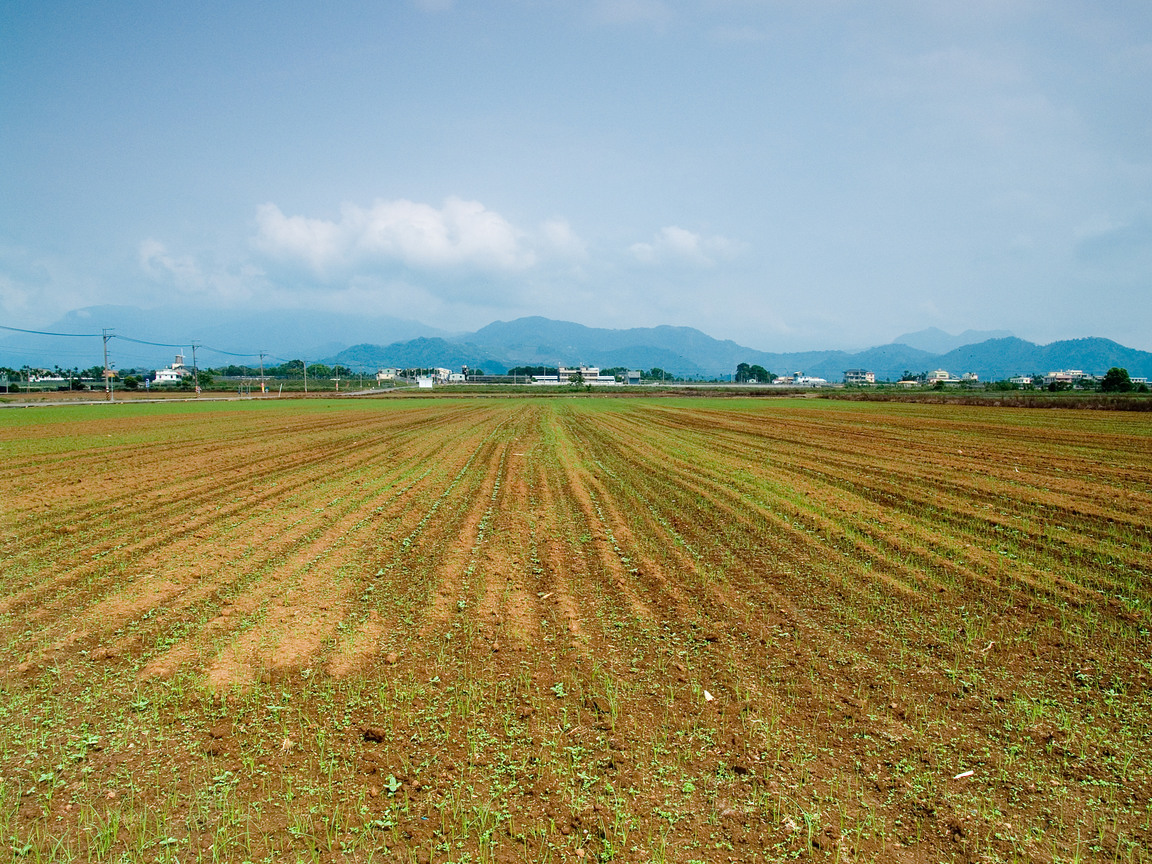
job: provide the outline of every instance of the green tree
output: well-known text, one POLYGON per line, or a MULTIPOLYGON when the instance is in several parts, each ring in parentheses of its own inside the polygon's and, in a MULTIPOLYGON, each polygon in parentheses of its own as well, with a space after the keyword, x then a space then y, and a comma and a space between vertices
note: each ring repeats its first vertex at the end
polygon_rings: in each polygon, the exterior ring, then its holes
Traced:
POLYGON ((770 383, 779 377, 757 364, 738 363, 735 380, 738 382, 770 383))
POLYGON ((1101 389, 1106 392, 1128 392, 1132 390, 1133 386, 1128 372, 1125 368, 1113 367, 1108 370, 1103 379, 1101 385, 1101 389))

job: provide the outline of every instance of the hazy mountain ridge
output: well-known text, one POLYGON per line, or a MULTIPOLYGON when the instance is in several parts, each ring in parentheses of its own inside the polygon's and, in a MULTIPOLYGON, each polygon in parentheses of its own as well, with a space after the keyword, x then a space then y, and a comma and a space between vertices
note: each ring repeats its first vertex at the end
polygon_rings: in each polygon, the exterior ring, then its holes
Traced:
POLYGON ((517 319, 510 322, 499 321, 459 338, 502 354, 519 365, 555 365, 558 361, 566 363, 584 363, 606 367, 621 365, 637 365, 650 368, 660 362, 645 364, 638 355, 650 356, 693 366, 722 368, 735 367, 750 349, 729 340, 718 340, 694 328, 666 325, 648 328, 611 329, 590 327, 570 322, 553 320, 536 316, 517 319), (637 359, 624 362, 629 351, 637 353, 637 359))
MULTIPOLYGON (((1133 376, 1152 376, 1152 353, 1131 349, 1107 339, 1093 338, 1061 341, 1042 346, 1014 337, 996 338, 938 355, 902 344, 881 345, 861 352, 825 351, 779 353, 763 352, 715 339, 691 328, 641 328, 625 331, 607 331, 543 319, 520 319, 526 323, 512 322, 444 342, 440 347, 442 362, 432 362, 426 339, 375 347, 372 353, 360 352, 360 361, 392 366, 467 365, 496 371, 519 365, 589 364, 604 367, 624 366, 647 369, 657 366, 684 377, 728 377, 740 362, 760 365, 780 375, 799 372, 837 382, 849 368, 863 368, 874 372, 879 380, 898 380, 905 371, 916 373, 944 369, 956 376, 973 372, 983 381, 1074 368, 1099 375, 1112 366, 1126 367, 1133 376), (666 344, 626 344, 630 337, 655 341, 654 335, 666 344)), ((344 351, 330 360, 348 365, 357 359, 344 351)))
POLYGON ((923 330, 902 335, 892 340, 892 344, 901 344, 933 354, 945 354, 965 346, 977 344, 994 339, 1012 338, 1016 335, 1006 330, 980 331, 967 330, 960 334, 953 335, 934 327, 930 327, 923 330))
POLYGON ((443 367, 458 372, 464 365, 473 370, 479 369, 489 374, 502 374, 510 367, 505 361, 489 354, 479 347, 469 343, 450 341, 437 337, 419 337, 415 339, 385 345, 363 344, 352 346, 325 360, 328 364, 339 364, 354 368, 365 366, 379 368, 387 367, 406 368, 428 368, 443 367))
POLYGON ((1152 373, 1152 353, 1131 349, 1107 339, 1097 338, 1058 341, 1042 346, 1014 337, 1007 337, 961 347, 943 354, 933 354, 899 344, 882 346, 853 354, 842 352, 812 352, 772 355, 764 368, 778 373, 800 371, 832 381, 842 380, 843 372, 850 368, 863 368, 874 372, 878 380, 898 380, 905 371, 916 373, 943 369, 955 376, 973 372, 983 381, 1004 379, 1023 374, 1040 374, 1063 369, 1076 369, 1101 375, 1114 365, 1126 368, 1132 376, 1149 377, 1152 373))
POLYGON ((955 374, 971 371, 980 375, 982 380, 997 380, 1020 374, 1043 374, 1055 370, 1078 369, 1088 373, 1101 375, 1113 366, 1126 368, 1132 376, 1152 377, 1152 353, 1126 347, 1111 340, 1096 337, 1057 341, 1043 346, 1012 337, 990 340, 976 345, 964 346, 939 357, 940 366, 955 374))
MULTIPOLYGON (((197 361, 203 368, 231 363, 255 365, 262 350, 269 365, 288 359, 316 360, 359 368, 372 366, 474 368, 496 373, 518 365, 588 364, 603 367, 662 368, 678 376, 727 378, 741 362, 760 365, 780 375, 799 372, 839 382, 848 368, 873 370, 879 380, 896 380, 905 372, 928 372, 942 368, 957 376, 970 371, 987 380, 1073 368, 1100 375, 1112 366, 1125 367, 1132 376, 1152 377, 1152 353, 1131 349, 1107 339, 1091 338, 1060 341, 1041 346, 1012 336, 1001 336, 935 353, 900 342, 857 351, 768 352, 713 338, 695 328, 665 325, 645 328, 607 329, 539 317, 494 322, 472 333, 451 334, 415 321, 391 317, 290 310, 232 316, 181 310, 143 310, 132 307, 104 306, 75 310, 44 330, 85 335, 66 337, 7 332, 0 335, 0 366, 53 365, 86 367, 102 364, 101 329, 112 328, 116 337, 109 342, 110 361, 115 368, 157 368, 170 362, 176 352, 188 354, 193 338, 199 345, 197 361)), ((970 331, 955 337, 932 328, 902 337, 937 342, 1006 331, 970 331)))

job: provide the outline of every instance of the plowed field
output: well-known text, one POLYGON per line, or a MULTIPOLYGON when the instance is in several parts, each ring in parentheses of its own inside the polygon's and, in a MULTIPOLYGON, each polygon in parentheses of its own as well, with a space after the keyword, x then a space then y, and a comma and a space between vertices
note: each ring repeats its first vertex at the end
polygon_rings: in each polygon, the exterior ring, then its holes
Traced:
POLYGON ((0 412, 0 857, 41 861, 779 861, 1149 861, 1152 831, 1152 418, 1131 414, 787 400, 695 400, 544 398, 89 406, 0 412))

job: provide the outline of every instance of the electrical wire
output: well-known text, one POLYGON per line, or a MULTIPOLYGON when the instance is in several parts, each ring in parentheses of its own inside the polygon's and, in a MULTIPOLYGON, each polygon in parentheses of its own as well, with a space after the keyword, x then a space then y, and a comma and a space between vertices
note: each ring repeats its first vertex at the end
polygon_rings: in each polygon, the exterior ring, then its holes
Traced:
POLYGON ((104 334, 87 334, 65 333, 58 333, 18 328, 2 325, 0 325, 0 329, 9 331, 39 335, 66 337, 102 338, 104 334))
MULTIPOLYGON (((0 330, 36 335, 57 337, 96 338, 114 338, 125 342, 156 347, 179 348, 191 347, 194 343, 164 343, 139 339, 110 332, 97 334, 60 333, 27 329, 0 325, 0 330)), ((238 353, 203 345, 195 345, 196 350, 204 350, 227 356, 241 358, 253 358, 260 357, 281 363, 287 363, 293 361, 265 352, 238 353)), ((32 354, 34 349, 23 349, 4 346, 3 350, 18 354, 32 354)), ((58 353, 68 355, 67 351, 58 353)))
POLYGON ((183 348, 184 344, 163 343, 147 341, 115 334, 111 334, 112 338, 116 338, 124 341, 158 347, 183 348))

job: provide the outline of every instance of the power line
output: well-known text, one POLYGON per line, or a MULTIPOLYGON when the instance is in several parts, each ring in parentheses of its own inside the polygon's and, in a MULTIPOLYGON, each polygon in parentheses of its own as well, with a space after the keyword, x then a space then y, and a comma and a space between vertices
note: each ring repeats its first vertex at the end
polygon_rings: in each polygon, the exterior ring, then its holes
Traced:
POLYGON ((162 343, 137 339, 120 335, 113 334, 111 338, 116 338, 124 341, 153 346, 158 347, 183 348, 184 344, 162 343))
POLYGON ((221 349, 217 349, 210 346, 200 345, 201 349, 224 355, 236 357, 255 357, 260 356, 259 352, 253 353, 240 353, 225 351, 221 349))
MULTIPOLYGON (((193 343, 164 343, 134 338, 111 332, 111 327, 99 333, 62 333, 36 330, 0 325, 0 330, 35 335, 76 338, 102 338, 106 350, 108 340, 118 339, 124 342, 155 347, 164 347, 181 349, 193 343)), ((290 358, 285 358, 266 352, 233 352, 204 345, 196 344, 197 349, 231 357, 244 358, 260 358, 261 367, 265 358, 282 363, 292 362, 290 358)), ((27 354, 40 353, 41 349, 30 349, 4 345, 2 350, 16 354, 27 354)), ((80 357, 65 351, 57 351, 66 356, 80 357)))
MULTIPOLYGON (((112 333, 89 334, 63 333, 36 330, 0 325, 0 330, 27 334, 60 337, 116 339, 126 342, 155 347, 182 348, 191 343, 163 343, 149 340, 145 340, 112 333)), ((203 345, 197 344, 197 348, 226 356, 245 358, 262 356, 261 352, 234 352, 203 345)), ((5 347, 15 353, 22 353, 21 349, 5 347)), ((278 357, 272 358, 284 362, 288 361, 278 357)), ((263 356, 272 356, 265 352, 263 356)))
POLYGON ((18 328, 8 326, 0 325, 0 329, 15 332, 49 336, 68 337, 99 338, 104 334, 87 334, 65 333, 58 333, 18 328))
MULTIPOLYGON (((113 337, 124 341, 159 347, 182 348, 191 343, 162 343, 122 336, 113 337)), ((227 351, 204 345, 197 343, 196 347, 202 350, 205 350, 224 355, 238 357, 254 357, 259 356, 259 352, 249 353, 239 353, 227 351)))

